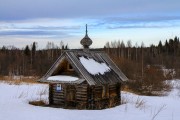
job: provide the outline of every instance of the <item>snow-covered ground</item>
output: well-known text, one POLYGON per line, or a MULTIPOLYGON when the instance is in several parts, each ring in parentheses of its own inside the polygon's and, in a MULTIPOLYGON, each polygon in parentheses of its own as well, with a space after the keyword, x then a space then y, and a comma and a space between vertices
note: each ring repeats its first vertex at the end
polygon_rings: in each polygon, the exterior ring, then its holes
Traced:
POLYGON ((173 89, 168 96, 159 97, 145 96, 141 96, 126 92, 122 92, 122 99, 126 104, 121 105, 110 109, 98 110, 72 110, 57 108, 35 106, 28 104, 29 101, 36 100, 45 100, 47 103, 48 93, 48 86, 41 84, 31 84, 11 85, 0 81, 0 120, 180 120, 180 80, 174 80, 168 82, 173 85, 173 89))

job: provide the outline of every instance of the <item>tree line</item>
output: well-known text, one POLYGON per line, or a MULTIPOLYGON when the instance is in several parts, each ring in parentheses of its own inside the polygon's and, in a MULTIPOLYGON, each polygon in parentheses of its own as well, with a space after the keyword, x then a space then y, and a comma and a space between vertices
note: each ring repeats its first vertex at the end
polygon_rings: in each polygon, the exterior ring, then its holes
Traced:
POLYGON ((161 40, 157 46, 153 44, 147 47, 145 46, 143 42, 139 45, 137 43, 133 46, 130 40, 125 44, 123 40, 122 41, 118 40, 118 41, 107 42, 104 47, 104 49, 118 66, 125 74, 129 79, 135 82, 134 84, 130 83, 131 88, 132 88, 137 91, 142 92, 147 91, 151 94, 150 90, 155 90, 162 89, 160 90, 167 88, 163 81, 169 79, 176 78, 180 78, 180 42, 178 37, 174 37, 173 39, 166 40, 163 44, 161 40))
POLYGON ((60 42, 59 46, 56 45, 52 42, 48 42, 45 49, 39 50, 37 50, 38 44, 35 42, 34 42, 30 45, 26 45, 24 49, 20 49, 13 46, 4 46, 1 48, 0 49, 0 75, 3 76, 17 76, 21 75, 26 76, 41 76, 47 72, 47 71, 54 62, 61 54, 63 50, 68 49, 68 45, 64 45, 64 43, 62 42, 60 42))
POLYGON ((125 71, 127 70, 128 77, 133 79, 137 79, 137 77, 143 77, 143 70, 149 65, 159 66, 164 67, 168 69, 175 69, 176 73, 176 77, 180 77, 179 69, 180 67, 180 61, 179 63, 180 57, 180 42, 178 37, 175 37, 175 38, 167 40, 163 44, 160 40, 158 45, 153 45, 153 44, 148 47, 145 47, 143 41, 140 46, 136 43, 135 45, 132 45, 131 41, 127 41, 126 45, 123 41, 117 40, 119 41, 107 42, 104 47, 104 48, 107 53, 116 61, 119 66, 119 67, 123 67, 125 71))
MULTIPOLYGON (((129 78, 133 79, 137 79, 143 76, 145 68, 149 65, 160 66, 164 66, 169 69, 175 69, 176 73, 176 77, 180 76, 179 70, 180 66, 180 42, 178 37, 175 37, 175 38, 167 40, 163 44, 160 40, 158 45, 153 45, 153 44, 148 47, 144 46, 144 45, 143 41, 140 46, 138 43, 132 45, 131 41, 127 41, 125 44, 123 40, 122 41, 118 40, 118 41, 107 42, 104 47, 103 49, 106 53, 110 55, 120 68, 125 72, 128 77, 129 78)), ((23 50, 12 46, 4 46, 0 48, 0 75, 34 75, 38 75, 39 76, 44 74, 45 72, 61 54, 63 50, 68 49, 69 49, 68 45, 63 45, 65 44, 61 41, 59 45, 55 45, 53 42, 48 42, 45 48, 41 50, 37 50, 38 45, 35 41, 30 45, 26 45, 23 50)))

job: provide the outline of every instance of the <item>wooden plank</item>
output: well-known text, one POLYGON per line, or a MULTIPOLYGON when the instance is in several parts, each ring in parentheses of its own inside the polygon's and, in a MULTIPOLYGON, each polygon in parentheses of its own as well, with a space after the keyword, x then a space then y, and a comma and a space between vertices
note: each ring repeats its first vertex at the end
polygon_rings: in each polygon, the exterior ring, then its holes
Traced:
POLYGON ((75 93, 78 95, 87 95, 87 92, 81 92, 79 91, 75 93))
POLYGON ((62 97, 60 96, 64 97, 64 94, 56 94, 58 93, 55 94, 54 92, 53 96, 58 96, 62 97))
POLYGON ((87 102, 83 101, 79 102, 77 102, 77 106, 82 105, 86 105, 87 107, 87 102))
POLYGON ((76 98, 79 97, 86 97, 87 99, 87 94, 85 95, 76 94, 76 98))
POLYGON ((63 100, 66 99, 64 97, 54 96, 53 99, 56 100, 54 99, 63 100))
POLYGON ((87 85, 83 85, 79 86, 79 85, 75 87, 77 88, 87 88, 87 85))
POLYGON ((76 90, 88 91, 87 90, 88 87, 76 87, 76 90))
POLYGON ((77 91, 87 91, 87 88, 76 88, 77 91))
POLYGON ((78 97, 77 96, 76 101, 87 101, 87 97, 82 98, 84 97, 78 97))
POLYGON ((87 91, 87 87, 86 89, 81 88, 83 89, 79 88, 76 88, 76 91, 80 91, 85 92, 87 91))
POLYGON ((87 88, 76 88, 77 91, 87 91, 87 88))
POLYGON ((76 96, 87 96, 87 94, 76 94, 76 96))
POLYGON ((87 98, 87 95, 76 95, 76 98, 87 98))
POLYGON ((58 96, 53 96, 53 100, 56 99, 66 99, 64 97, 58 96))
POLYGON ((53 95, 64 95, 64 92, 53 92, 53 95))
POLYGON ((64 105, 64 102, 54 101, 54 103, 52 104, 59 105, 64 105))
POLYGON ((66 100, 63 99, 53 98, 53 101, 57 101, 64 102, 66 100))
POLYGON ((85 98, 76 98, 77 102, 80 101, 87 101, 87 99, 85 98))
POLYGON ((87 102, 87 98, 78 98, 80 97, 76 98, 77 103, 78 102, 82 101, 87 102))
POLYGON ((55 93, 54 91, 53 96, 64 96, 64 93, 55 93))
POLYGON ((62 91, 52 90, 53 93, 60 94, 64 94, 64 91, 62 91))
POLYGON ((53 99, 59 99, 64 100, 65 98, 64 97, 54 96, 53 95, 53 99))

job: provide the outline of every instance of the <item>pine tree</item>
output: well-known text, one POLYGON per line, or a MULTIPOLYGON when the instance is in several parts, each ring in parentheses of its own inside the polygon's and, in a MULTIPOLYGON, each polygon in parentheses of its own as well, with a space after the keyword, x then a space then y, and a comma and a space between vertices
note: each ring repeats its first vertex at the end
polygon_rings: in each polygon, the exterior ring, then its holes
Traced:
POLYGON ((163 50, 163 48, 161 40, 160 39, 158 46, 158 53, 161 54, 163 50))
POLYGON ((169 44, 166 39, 165 44, 164 48, 165 46, 164 50, 166 53, 167 55, 169 51, 169 44))
POLYGON ((35 42, 33 42, 32 47, 32 57, 34 57, 36 53, 37 45, 37 43, 35 42))
POLYGON ((30 55, 30 50, 28 44, 25 48, 24 53, 27 57, 28 56, 30 55))

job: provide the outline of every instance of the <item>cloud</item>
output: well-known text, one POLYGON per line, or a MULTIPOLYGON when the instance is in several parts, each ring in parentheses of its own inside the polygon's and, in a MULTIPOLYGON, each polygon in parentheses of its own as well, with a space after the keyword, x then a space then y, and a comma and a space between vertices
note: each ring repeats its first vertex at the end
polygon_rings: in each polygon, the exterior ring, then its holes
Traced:
POLYGON ((76 30, 81 28, 78 26, 57 26, 59 27, 51 26, 37 26, 25 27, 11 26, 13 27, 9 26, 0 26, 0 30, 7 30, 5 31, 10 30, 19 30, 23 31, 21 30, 28 31, 43 31, 41 32, 45 31, 43 32, 50 31, 52 30, 53 32, 56 31, 54 32, 59 31, 72 30, 76 30))
POLYGON ((67 34, 67 32, 55 31, 51 31, 47 30, 49 31, 37 30, 23 30, 25 31, 21 30, 9 30, 7 31, 0 31, 0 35, 1 37, 3 36, 7 36, 5 37, 10 36, 15 36, 13 37, 18 36, 23 36, 21 37, 25 36, 24 37, 26 36, 28 38, 32 37, 36 37, 37 39, 37 37, 46 38, 66 38, 74 36, 70 34, 67 34))
POLYGON ((0 19, 1 21, 22 20, 30 19, 45 18, 72 18, 70 19, 77 18, 84 18, 99 17, 97 18, 108 16, 114 16, 129 15, 127 16, 136 15, 155 15, 162 14, 167 15, 178 14, 179 16, 180 6, 179 8, 180 1, 178 0, 149 0, 151 1, 143 0, 92 0, 88 1, 80 0, 30 0, 1 0, 0 9, 0 19))
MULTIPOLYGON (((51 19, 45 20, 35 20, 31 21, 25 21, 21 22, 17 21, 11 22, 5 22, 0 24, 0 36, 21 36, 32 37, 61 38, 76 36, 77 36, 81 33, 83 34, 81 30, 83 25, 85 25, 85 22, 84 23, 78 22, 82 20, 83 19, 74 19, 74 21, 63 23, 61 19, 57 19, 55 20, 51 19)), ((180 27, 180 16, 154 16, 156 17, 145 16, 139 17, 133 16, 131 17, 106 17, 99 19, 91 18, 93 19, 84 19, 84 21, 86 21, 90 24, 88 24, 88 28, 93 29, 97 29, 103 31, 107 29, 117 29, 146 28, 163 28, 176 27, 180 27)))
POLYGON ((162 28, 173 27, 171 25, 167 26, 161 25, 119 25, 117 26, 109 26, 106 28, 111 29, 125 29, 138 28, 162 28))
POLYGON ((4 26, 0 25, 0 30, 5 29, 18 29, 39 31, 40 34, 47 34, 44 32, 49 30, 56 31, 60 30, 64 31, 66 30, 72 32, 80 29, 82 25, 88 23, 89 28, 117 29, 122 28, 159 28, 168 27, 179 26, 179 24, 174 24, 173 21, 180 21, 180 6, 179 8, 180 0, 163 0, 163 2, 160 0, 153 0, 149 1, 145 0, 100 0, 93 0, 89 1, 79 0, 25 0, 2 0, 0 6, 0 23, 5 21, 8 25, 4 26), (14 26, 10 26, 9 24, 13 24, 14 21, 14 26))
POLYGON ((2 36, 9 35, 7 36, 12 35, 12 36, 15 35, 51 35, 49 34, 54 35, 50 32, 44 31, 1 31, 0 34, 2 36))
POLYGON ((176 27, 180 27, 180 16, 141 16, 135 17, 137 16, 133 16, 129 17, 112 17, 102 18, 104 19, 98 22, 100 23, 96 23, 95 27, 97 27, 96 25, 100 26, 104 26, 105 29, 119 29, 136 28, 163 28, 176 27))
POLYGON ((150 15, 148 16, 144 15, 141 15, 137 16, 131 16, 125 17, 127 16, 121 17, 116 16, 118 17, 109 17, 105 18, 105 21, 108 22, 112 23, 115 22, 129 23, 146 22, 156 22, 167 21, 176 20, 180 20, 180 15, 176 16, 168 15, 162 15, 154 16, 156 15, 150 16, 150 15))
POLYGON ((50 21, 43 22, 45 23, 38 24, 39 22, 39 20, 34 20, 32 21, 27 21, 19 22, 15 21, 8 23, 10 22, 2 22, 0 25, 0 36, 18 36, 35 37, 49 37, 56 38, 71 37, 78 33, 79 33, 77 29, 80 29, 80 26, 76 25, 57 25, 61 22, 54 22, 53 20, 52 24, 50 21))

